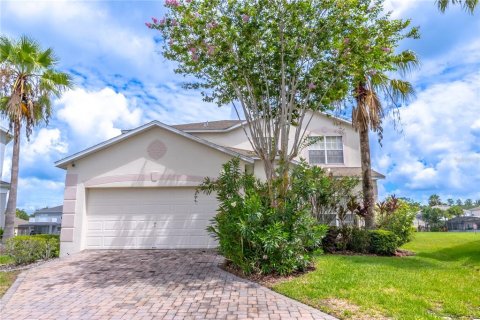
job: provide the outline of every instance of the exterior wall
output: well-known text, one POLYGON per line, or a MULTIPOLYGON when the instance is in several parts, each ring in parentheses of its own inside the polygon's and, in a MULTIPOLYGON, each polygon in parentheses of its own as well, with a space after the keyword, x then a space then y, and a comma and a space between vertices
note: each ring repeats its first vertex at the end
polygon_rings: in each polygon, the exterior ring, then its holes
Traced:
MULTIPOLYGON (((307 129, 307 135, 314 136, 342 136, 344 148, 344 164, 337 165, 329 164, 330 167, 334 166, 357 167, 361 167, 359 135, 350 124, 344 122, 339 120, 319 113, 315 113, 307 129)), ((254 150, 247 138, 243 129, 240 127, 228 132, 208 133, 193 133, 193 134, 206 140, 210 141, 219 145, 248 150, 254 150)), ((308 148, 302 150, 296 160, 303 158, 308 160, 308 148)), ((290 134, 290 140, 293 140, 295 135, 295 127, 292 127, 290 134)), ((250 129, 245 128, 248 135, 250 129)), ((308 120, 306 116, 305 125, 308 120)))
MULTIPOLYGON (((206 176, 217 177, 222 165, 233 157, 222 152, 158 127, 155 127, 76 161, 68 166, 65 185, 61 239, 61 255, 64 256, 85 249, 86 211, 87 192, 89 188, 149 187, 184 186, 197 186, 206 176)), ((246 164, 242 162, 242 166, 246 164)))

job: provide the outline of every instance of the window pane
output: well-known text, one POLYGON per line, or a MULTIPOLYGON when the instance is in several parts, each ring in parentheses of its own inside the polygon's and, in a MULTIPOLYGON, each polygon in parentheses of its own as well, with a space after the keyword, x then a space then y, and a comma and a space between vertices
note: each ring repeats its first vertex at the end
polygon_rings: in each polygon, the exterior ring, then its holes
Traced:
POLYGON ((343 150, 342 136, 327 136, 326 139, 326 149, 329 150, 343 150))
POLYGON ((309 149, 316 150, 324 150, 324 137, 322 136, 320 137, 316 136, 312 136, 314 137, 309 137, 310 141, 309 149))
POLYGON ((325 151, 323 150, 309 150, 309 163, 312 164, 325 164, 325 151))
POLYGON ((341 150, 327 150, 327 163, 330 164, 343 164, 344 162, 343 155, 343 151, 341 150))

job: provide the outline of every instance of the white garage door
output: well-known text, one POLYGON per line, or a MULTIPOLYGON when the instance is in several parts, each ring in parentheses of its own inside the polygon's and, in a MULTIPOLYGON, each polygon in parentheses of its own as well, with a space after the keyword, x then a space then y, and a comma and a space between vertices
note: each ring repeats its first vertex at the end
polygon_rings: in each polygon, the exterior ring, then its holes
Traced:
POLYGON ((87 222, 86 245, 87 249, 150 249, 157 248, 161 249, 186 248, 206 248, 215 247, 216 243, 206 230, 206 228, 216 213, 217 201, 213 196, 200 195, 196 204, 194 200, 195 188, 180 188, 129 188, 89 189, 87 195, 87 222))

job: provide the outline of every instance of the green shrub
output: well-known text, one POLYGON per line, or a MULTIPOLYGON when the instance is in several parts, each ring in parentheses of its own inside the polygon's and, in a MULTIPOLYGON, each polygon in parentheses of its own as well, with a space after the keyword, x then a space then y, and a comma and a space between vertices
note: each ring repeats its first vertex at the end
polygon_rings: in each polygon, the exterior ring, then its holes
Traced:
POLYGON ((241 172, 238 158, 234 159, 223 165, 222 173, 216 181, 206 178, 197 191, 207 193, 215 192, 220 203, 217 214, 207 230, 218 239, 220 253, 246 274, 255 273, 269 274, 274 273, 284 275, 303 270, 311 264, 313 250, 319 248, 327 227, 319 224, 311 215, 309 207, 301 203, 301 198, 290 190, 275 208, 271 208, 266 184, 261 182, 251 175, 241 172))
POLYGON ((370 241, 371 241, 369 232, 366 230, 358 228, 352 228, 351 231, 351 235, 350 240, 348 244, 348 250, 350 250, 354 252, 363 253, 368 253, 370 249, 370 241))
POLYGON ((333 253, 337 251, 337 246, 338 238, 340 234, 340 229, 335 226, 330 226, 325 236, 322 240, 322 245, 323 251, 329 253, 333 253))
POLYGON ((381 203, 377 206, 378 216, 377 224, 378 228, 391 231, 398 237, 398 247, 412 240, 413 235, 415 231, 413 224, 417 211, 420 209, 416 206, 393 196, 388 198, 385 202, 381 203))
POLYGON ((392 232, 387 230, 369 230, 370 240, 370 252, 374 254, 383 255, 394 255, 399 243, 398 237, 392 232))
POLYGON ((3 237, 4 231, 1 227, 0 229, 0 239, 4 238, 3 237))
POLYGON ((17 236, 6 241, 6 252, 13 259, 16 264, 25 264, 32 263, 38 260, 48 259, 58 257, 59 253, 59 245, 60 247, 59 237, 55 235, 35 235, 31 236, 17 236))

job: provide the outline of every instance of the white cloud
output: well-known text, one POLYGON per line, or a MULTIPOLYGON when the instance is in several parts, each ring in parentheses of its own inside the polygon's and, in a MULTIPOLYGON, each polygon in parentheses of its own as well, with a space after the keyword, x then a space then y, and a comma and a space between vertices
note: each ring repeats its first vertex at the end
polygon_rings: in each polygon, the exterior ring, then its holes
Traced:
POLYGON ((8 1, 3 4, 4 15, 26 24, 34 24, 41 23, 43 30, 50 28, 59 36, 60 35, 73 46, 81 46, 82 50, 76 53, 81 57, 85 52, 92 51, 102 55, 107 55, 108 59, 119 57, 138 67, 148 66, 156 56, 154 40, 143 25, 139 23, 145 29, 145 33, 138 33, 128 27, 126 23, 112 15, 108 7, 101 2, 91 1, 78 1, 59 0, 55 1, 8 1))
POLYGON ((26 178, 19 177, 19 192, 17 202, 17 207, 27 210, 28 212, 32 212, 39 208, 50 207, 63 204, 63 197, 64 183, 56 181, 41 179, 32 177, 26 178), (35 198, 30 196, 35 193, 35 198))
POLYGON ((142 115, 141 109, 137 108, 129 108, 129 102, 123 94, 117 93, 112 88, 105 88, 98 91, 87 91, 83 89, 76 89, 65 93, 56 103, 63 106, 57 113, 59 119, 66 122, 75 134, 81 136, 85 142, 91 142, 104 140, 119 135, 121 129, 139 125, 142 115))
POLYGON ((402 126, 402 135, 395 132, 391 126, 387 125, 385 129, 384 148, 379 150, 375 162, 382 169, 387 167, 391 168, 387 173, 388 182, 396 186, 408 196, 414 194, 416 189, 442 193, 454 193, 458 197, 474 197, 480 193, 479 187, 480 183, 480 146, 477 126, 480 122, 480 74, 472 74, 464 79, 456 81, 436 84, 419 93, 416 100, 408 106, 400 110, 402 126), (393 165, 390 164, 387 158, 391 158, 393 165))
POLYGON ((392 14, 392 18, 399 18, 403 16, 405 12, 406 12, 415 8, 419 5, 420 0, 387 0, 384 5, 385 9, 385 11, 390 12, 391 10, 392 14))
POLYGON ((26 141, 21 152, 22 154, 22 161, 25 160, 30 162, 35 161, 37 157, 47 157, 54 152, 64 154, 68 152, 68 143, 61 140, 61 133, 59 129, 52 129, 42 128, 29 140, 31 141, 26 141))

